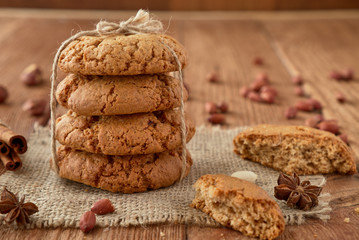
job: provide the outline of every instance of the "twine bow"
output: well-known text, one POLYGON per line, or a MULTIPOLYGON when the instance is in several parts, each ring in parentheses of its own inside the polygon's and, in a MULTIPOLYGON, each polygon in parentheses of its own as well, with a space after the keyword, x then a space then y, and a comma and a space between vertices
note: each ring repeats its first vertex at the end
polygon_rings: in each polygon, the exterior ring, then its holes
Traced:
MULTIPOLYGON (((57 67, 60 56, 61 53, 68 44, 82 36, 126 35, 142 34, 149 33, 158 34, 163 33, 163 26, 161 21, 152 18, 147 11, 140 9, 134 17, 132 15, 128 20, 117 23, 113 22, 109 22, 102 20, 96 24, 96 30, 85 31, 81 31, 62 42, 54 58, 52 67, 51 84, 51 96, 50 100, 51 118, 51 139, 52 161, 52 166, 57 174, 59 171, 57 163, 55 129, 56 108, 55 91, 55 82, 57 78, 57 67)), ((178 57, 174 50, 162 41, 161 42, 172 54, 178 66, 179 78, 181 82, 180 103, 181 123, 180 125, 182 142, 182 155, 181 153, 182 167, 180 181, 184 178, 186 170, 186 127, 184 117, 183 87, 183 80, 182 67, 178 57)))

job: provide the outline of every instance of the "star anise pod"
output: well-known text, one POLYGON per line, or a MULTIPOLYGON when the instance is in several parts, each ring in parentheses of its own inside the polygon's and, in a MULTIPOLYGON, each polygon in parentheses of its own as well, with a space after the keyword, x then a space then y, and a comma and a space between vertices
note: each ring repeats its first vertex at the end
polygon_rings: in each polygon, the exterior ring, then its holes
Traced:
POLYGON ((17 224, 24 225, 31 222, 30 221, 29 216, 37 212, 38 212, 38 207, 34 204, 30 202, 24 203, 25 197, 23 196, 20 201, 18 199, 13 193, 9 191, 8 191, 5 186, 4 189, 1 195, 0 208, 0 213, 3 214, 7 214, 4 219, 6 223, 10 224, 16 220, 17 224))
POLYGON ((274 195, 277 199, 282 200, 286 200, 289 207, 293 208, 296 206, 300 209, 304 210, 308 210, 318 205, 318 196, 320 195, 322 188, 317 186, 311 185, 309 181, 305 181, 301 182, 297 174, 295 173, 291 176, 281 173, 278 179, 278 185, 274 189, 274 195))

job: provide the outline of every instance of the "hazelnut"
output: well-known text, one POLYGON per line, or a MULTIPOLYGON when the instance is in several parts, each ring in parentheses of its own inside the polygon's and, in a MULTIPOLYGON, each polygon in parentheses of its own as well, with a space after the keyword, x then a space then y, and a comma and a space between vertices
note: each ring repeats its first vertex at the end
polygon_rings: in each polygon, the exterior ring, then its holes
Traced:
POLYGON ((229 107, 227 103, 223 102, 216 107, 223 113, 227 113, 229 109, 229 107))
POLYGON ((219 77, 217 72, 212 72, 208 74, 206 78, 208 82, 212 83, 216 83, 219 82, 219 77))
POLYGON ((264 64, 262 63, 264 63, 262 58, 258 57, 257 57, 253 59, 253 63, 254 65, 258 65, 259 66, 264 64))
POLYGON ((278 95, 278 91, 273 87, 268 85, 264 85, 266 86, 263 86, 260 90, 261 93, 267 92, 271 92, 275 97, 278 95))
POLYGON ((267 103, 274 103, 275 99, 275 95, 271 92, 269 91, 265 91, 267 92, 261 92, 260 95, 261 100, 262 100, 267 103))
POLYGON ((334 120, 326 120, 322 121, 317 125, 320 130, 322 130, 330 132, 334 134, 340 133, 339 132, 339 127, 336 121, 334 120))
POLYGON ((345 95, 341 93, 337 93, 336 96, 337 101, 341 103, 342 103, 346 102, 346 98, 345 95))
POLYGON ((205 111, 208 113, 213 114, 218 112, 217 109, 217 107, 215 103, 211 102, 207 102, 205 105, 205 111))
POLYGON ((209 116, 208 121, 209 122, 213 124, 221 124, 225 123, 225 116, 222 114, 213 114, 209 116))
POLYGON ((248 94, 248 98, 253 101, 260 102, 262 102, 262 100, 259 94, 253 91, 250 91, 248 94))
POLYGON ((242 87, 241 87, 239 92, 242 97, 246 98, 248 95, 250 91, 249 87, 245 86, 244 86, 242 87))
POLYGON ((44 99, 29 99, 23 104, 22 109, 24 111, 28 112, 32 115, 35 116, 39 116, 43 114, 45 110, 48 103, 48 101, 44 99))
POLYGON ((319 114, 316 115, 311 117, 307 119, 306 118, 305 125, 313 128, 317 128, 317 124, 324 120, 324 119, 323 115, 319 114))
POLYGON ((297 96, 305 96, 305 92, 303 88, 304 87, 298 86, 296 88, 295 86, 295 91, 294 91, 297 96))
POLYGON ((0 103, 1 103, 5 102, 8 97, 8 92, 6 88, 0 85, 0 103))
POLYGON ((297 108, 293 107, 288 107, 285 111, 285 117, 288 119, 294 119, 296 116, 297 112, 297 108))
POLYGON ((299 75, 295 76, 292 78, 292 80, 293 84, 298 85, 302 85, 303 84, 303 80, 301 76, 299 75))
POLYGON ((35 64, 30 64, 32 65, 27 66, 21 74, 20 76, 20 80, 26 85, 31 86, 37 85, 41 83, 43 79, 42 76, 42 72, 39 67, 39 66, 35 64))

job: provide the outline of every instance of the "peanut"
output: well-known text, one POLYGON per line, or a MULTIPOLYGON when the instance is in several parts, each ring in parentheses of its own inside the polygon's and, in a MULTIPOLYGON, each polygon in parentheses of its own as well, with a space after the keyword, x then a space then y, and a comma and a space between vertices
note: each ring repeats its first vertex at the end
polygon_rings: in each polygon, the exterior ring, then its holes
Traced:
POLYGON ((213 72, 208 73, 207 78, 206 76, 207 81, 211 83, 215 83, 219 82, 219 77, 217 72, 213 71, 213 72))
POLYGON ((339 132, 339 127, 336 121, 330 120, 326 120, 322 121, 317 125, 320 130, 322 130, 330 132, 334 134, 340 133, 339 132))
POLYGON ((298 86, 296 88, 295 86, 295 91, 294 91, 297 96, 305 96, 305 92, 303 88, 304 87, 298 86))
POLYGON ((244 86, 240 88, 239 92, 242 97, 246 98, 248 95, 250 91, 250 88, 246 86, 244 86))
POLYGON ((340 93, 337 93, 336 96, 336 100, 341 103, 345 103, 346 102, 346 98, 344 94, 340 93))
POLYGON ((80 229, 85 233, 86 233, 92 230, 94 227, 96 223, 96 218, 95 214, 91 211, 87 211, 81 216, 80 221, 80 229))
POLYGON ((218 112, 216 104, 212 102, 207 102, 205 105, 205 111, 208 113, 213 114, 218 112))
POLYGON ((92 212, 99 215, 103 215, 109 213, 111 213, 115 211, 114 207, 109 199, 101 199, 94 203, 93 207, 91 209, 92 212))
POLYGON ((208 117, 208 122, 212 123, 213 124, 221 124, 225 123, 225 116, 222 114, 213 114, 208 117))
POLYGON ((303 84, 303 80, 301 76, 300 75, 296 75, 298 76, 294 76, 292 79, 292 82, 296 85, 302 85, 303 84))
POLYGON ((314 108, 313 104, 309 103, 311 102, 303 101, 298 101, 295 105, 295 106, 297 110, 310 112, 314 110, 314 108))
POLYGON ((227 103, 223 102, 216 107, 223 113, 227 113, 229 109, 229 105, 227 103))
POLYGON ((253 101, 260 102, 262 102, 262 100, 259 94, 253 91, 250 91, 248 94, 248 98, 253 101))
POLYGON ((288 119, 294 119, 296 116, 297 112, 297 108, 293 107, 288 107, 285 111, 285 117, 288 119))
POLYGON ((272 92, 266 91, 268 92, 262 92, 260 93, 260 97, 264 102, 269 103, 270 103, 270 104, 275 102, 275 96, 272 92))
POLYGON ((278 91, 273 87, 268 85, 264 85, 266 86, 263 86, 260 90, 261 93, 266 92, 270 92, 276 97, 278 95, 278 91))
POLYGON ((320 114, 316 115, 307 119, 306 118, 305 125, 313 128, 317 128, 317 124, 322 121, 324 120, 324 119, 323 115, 320 114))

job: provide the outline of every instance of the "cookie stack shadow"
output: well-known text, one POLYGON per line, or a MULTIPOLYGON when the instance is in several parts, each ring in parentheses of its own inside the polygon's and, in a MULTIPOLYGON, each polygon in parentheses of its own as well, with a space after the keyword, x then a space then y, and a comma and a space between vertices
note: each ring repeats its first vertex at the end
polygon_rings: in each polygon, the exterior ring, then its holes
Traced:
MULTIPOLYGON (((192 164, 192 160, 187 150, 182 148, 180 127, 181 121, 181 114, 179 109, 181 102, 181 81, 168 74, 179 69, 174 57, 168 48, 169 47, 175 52, 182 66, 186 65, 185 52, 183 46, 174 39, 166 35, 150 34, 119 36, 82 37, 70 43, 62 52, 58 64, 59 68, 68 74, 58 85, 56 91, 56 98, 59 104, 68 109, 67 113, 56 120, 56 138, 60 145, 57 151, 57 164, 60 177, 68 179, 113 192, 133 193, 170 186, 180 179, 182 168, 181 151, 187 151, 186 168, 186 176, 192 164)), ((187 142, 193 137, 195 130, 193 122, 185 115, 187 134, 187 142)), ((183 88, 183 100, 186 101, 188 96, 187 91, 183 88)))

